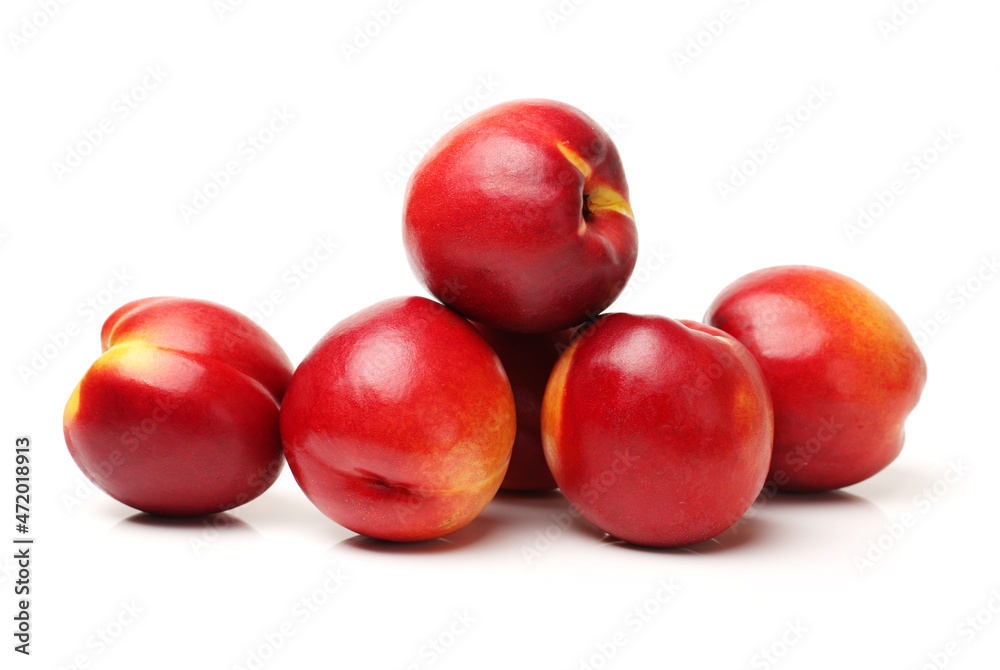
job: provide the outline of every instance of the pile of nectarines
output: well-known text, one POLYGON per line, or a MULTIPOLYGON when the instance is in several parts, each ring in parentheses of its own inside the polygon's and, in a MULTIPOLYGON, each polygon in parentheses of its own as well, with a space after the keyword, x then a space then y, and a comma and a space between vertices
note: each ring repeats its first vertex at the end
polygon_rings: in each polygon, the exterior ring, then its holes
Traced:
POLYGON ((602 314, 626 285, 637 259, 638 238, 621 159, 612 140, 593 120, 572 106, 545 100, 520 100, 491 107, 453 128, 427 153, 410 178, 405 197, 402 237, 412 270, 439 302, 420 297, 390 298, 336 324, 294 370, 280 347, 253 321, 220 305, 192 299, 150 298, 126 304, 109 317, 102 331, 104 352, 73 392, 64 414, 65 439, 77 464, 97 486, 127 505, 153 514, 188 516, 221 512, 256 498, 276 480, 285 458, 304 493, 324 514, 357 533, 388 540, 411 541, 441 537, 472 521, 500 489, 533 491, 558 487, 584 518, 616 538, 647 546, 683 546, 714 537, 742 517, 767 482, 784 491, 820 492, 857 483, 887 467, 903 446, 903 423, 918 401, 927 374, 923 357, 899 316, 864 286, 832 271, 806 266, 771 267, 740 278, 720 293, 702 323, 623 313, 602 314))

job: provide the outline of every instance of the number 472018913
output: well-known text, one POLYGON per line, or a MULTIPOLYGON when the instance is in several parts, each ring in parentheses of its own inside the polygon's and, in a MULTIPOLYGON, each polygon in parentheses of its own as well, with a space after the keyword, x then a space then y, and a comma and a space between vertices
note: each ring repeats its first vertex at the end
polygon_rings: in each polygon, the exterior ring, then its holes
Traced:
POLYGON ((30 510, 30 438, 20 437, 15 440, 15 472, 16 476, 15 481, 16 486, 15 515, 17 523, 17 530, 22 533, 27 533, 30 510))

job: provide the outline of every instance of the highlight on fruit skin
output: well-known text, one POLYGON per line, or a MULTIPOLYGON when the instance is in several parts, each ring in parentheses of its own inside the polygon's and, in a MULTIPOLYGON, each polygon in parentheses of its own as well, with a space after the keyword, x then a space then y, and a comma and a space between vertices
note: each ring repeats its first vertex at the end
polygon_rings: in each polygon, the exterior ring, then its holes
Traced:
POLYGON ((509 463, 516 430, 515 405, 510 383, 496 354, 470 323, 441 304, 419 296, 384 300, 341 321, 328 332, 298 366, 287 392, 281 410, 281 434, 290 469, 301 489, 320 511, 347 529, 372 538, 404 542, 440 538, 469 524, 486 506, 498 490, 509 463))
POLYGON ((83 473, 100 489, 122 503, 151 514, 184 517, 205 515, 232 509, 257 497, 275 482, 284 465, 278 426, 279 406, 294 368, 281 347, 256 323, 232 309, 204 300, 155 296, 126 303, 107 318, 101 332, 103 352, 85 374, 72 393, 64 411, 64 435, 70 454, 83 473))
POLYGON ((780 490, 805 493, 831 490, 861 482, 886 468, 899 454, 904 444, 904 422, 918 402, 926 382, 927 368, 923 355, 902 319, 878 296, 856 280, 824 268, 796 265, 765 268, 741 277, 725 288, 708 309, 705 321, 733 335, 749 349, 762 368, 770 390, 775 410, 775 435, 769 478, 780 490))

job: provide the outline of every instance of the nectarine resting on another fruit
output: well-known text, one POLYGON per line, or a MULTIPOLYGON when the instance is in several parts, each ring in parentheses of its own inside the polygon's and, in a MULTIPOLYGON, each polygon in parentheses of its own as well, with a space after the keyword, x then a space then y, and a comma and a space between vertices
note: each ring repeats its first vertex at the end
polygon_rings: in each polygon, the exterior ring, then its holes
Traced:
POLYGON ((637 234, 628 197, 628 188, 619 154, 609 135, 592 119, 572 106, 548 100, 518 100, 493 106, 464 121, 442 137, 419 163, 407 184, 403 225, 405 249, 415 274, 439 300, 469 318, 501 330, 528 333, 550 332, 580 324, 608 307, 623 289, 637 260, 637 234))

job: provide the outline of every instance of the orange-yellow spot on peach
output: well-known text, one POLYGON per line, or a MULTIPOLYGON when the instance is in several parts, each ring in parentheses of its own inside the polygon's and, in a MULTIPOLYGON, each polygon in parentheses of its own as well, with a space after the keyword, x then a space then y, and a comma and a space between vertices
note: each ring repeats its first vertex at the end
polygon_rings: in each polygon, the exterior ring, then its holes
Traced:
POLYGON ((541 428, 543 448, 551 468, 558 470, 558 461, 559 455, 558 446, 561 440, 561 422, 566 380, 576 350, 580 339, 573 341, 557 362, 551 373, 544 395, 541 413, 541 428))
POLYGON ((97 359, 91 369, 95 369, 108 366, 113 366, 137 373, 150 372, 157 364, 157 354, 161 351, 159 347, 141 342, 127 342, 112 346, 97 359))
POLYGON ((81 381, 75 388, 68 401, 64 411, 64 425, 70 424, 79 412, 81 381))

